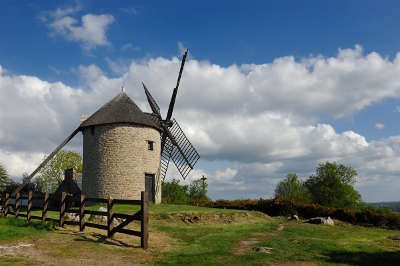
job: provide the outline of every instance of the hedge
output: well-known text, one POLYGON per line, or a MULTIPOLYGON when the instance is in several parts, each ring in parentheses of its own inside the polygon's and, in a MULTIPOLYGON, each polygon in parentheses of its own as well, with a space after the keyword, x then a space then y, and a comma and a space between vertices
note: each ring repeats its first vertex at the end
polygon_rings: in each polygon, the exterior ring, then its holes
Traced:
POLYGON ((296 214, 305 219, 316 217, 329 217, 356 225, 371 226, 378 226, 393 229, 400 229, 400 214, 396 213, 381 214, 369 209, 354 210, 339 208, 332 208, 323 206, 316 204, 308 204, 276 199, 261 199, 257 200, 234 200, 230 201, 226 200, 208 201, 195 202, 197 206, 232 209, 261 211, 271 216, 285 216, 293 214, 296 214))

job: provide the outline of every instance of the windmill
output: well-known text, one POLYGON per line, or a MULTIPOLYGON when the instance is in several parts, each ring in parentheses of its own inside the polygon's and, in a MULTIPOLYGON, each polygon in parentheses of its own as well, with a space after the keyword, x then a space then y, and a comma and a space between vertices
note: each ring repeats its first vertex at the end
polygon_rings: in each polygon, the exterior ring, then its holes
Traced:
POLYGON ((161 136, 161 152, 160 177, 164 183, 164 181, 171 158, 177 168, 183 179, 185 179, 198 161, 200 157, 198 153, 184 133, 176 120, 172 118, 175 103, 179 86, 188 52, 188 50, 186 50, 183 56, 177 80, 177 82, 172 94, 167 114, 165 119, 162 119, 160 108, 155 100, 150 93, 146 85, 142 82, 143 87, 149 104, 154 116, 163 129, 161 136))
POLYGON ((164 181, 170 160, 175 164, 183 179, 187 177, 200 157, 198 153, 188 139, 175 119, 172 118, 173 111, 182 74, 188 51, 186 51, 183 56, 176 85, 173 91, 166 118, 162 119, 159 106, 143 83, 144 90, 151 109, 153 113, 144 113, 127 94, 123 91, 81 123, 31 174, 14 192, 14 194, 22 190, 39 171, 71 140, 81 131, 83 135, 83 159, 82 192, 91 197, 104 198, 110 196, 116 199, 134 199, 140 197, 140 191, 149 191, 153 196, 152 201, 161 202, 161 194, 160 190, 161 180, 164 181))

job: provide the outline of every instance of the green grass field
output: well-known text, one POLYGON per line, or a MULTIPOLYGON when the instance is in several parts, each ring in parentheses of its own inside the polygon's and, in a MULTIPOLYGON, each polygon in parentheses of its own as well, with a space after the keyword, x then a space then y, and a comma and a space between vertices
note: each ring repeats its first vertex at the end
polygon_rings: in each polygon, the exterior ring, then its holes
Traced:
MULTIPOLYGON (((4 254, 0 250, 0 265, 46 265, 50 260, 57 265, 107 265, 106 261, 112 261, 116 265, 128 265, 134 263, 143 263, 155 265, 353 265, 400 265, 400 241, 388 240, 389 236, 400 235, 399 231, 386 230, 378 228, 354 226, 340 223, 334 226, 316 225, 287 221, 281 218, 272 218, 257 212, 213 209, 180 205, 152 205, 150 209, 150 248, 146 252, 139 248, 139 238, 117 234, 115 239, 110 240, 105 237, 105 232, 94 229, 88 230, 83 234, 76 233, 77 227, 68 227, 62 230, 55 228, 50 224, 44 225, 35 222, 29 225, 21 218, 0 218, 0 242, 2 246, 23 242, 34 244, 27 252, 18 251, 4 254), (255 252, 254 247, 266 247, 270 253, 255 252)), ((137 206, 116 206, 117 211, 128 213, 136 211, 137 206)), ((58 217, 55 211, 52 216, 58 217)))

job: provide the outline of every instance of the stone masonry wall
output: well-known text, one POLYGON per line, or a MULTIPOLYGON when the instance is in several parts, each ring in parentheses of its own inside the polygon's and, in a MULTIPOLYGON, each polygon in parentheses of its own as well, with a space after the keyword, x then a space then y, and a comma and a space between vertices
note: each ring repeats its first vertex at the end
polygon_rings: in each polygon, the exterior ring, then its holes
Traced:
MULTIPOLYGON (((106 198, 110 196, 116 199, 140 199, 140 193, 145 190, 145 173, 157 175, 160 162, 160 134, 156 129, 134 125, 120 124, 94 126, 94 129, 88 127, 83 130, 83 165, 82 188, 83 192, 89 197, 95 197, 106 198), (147 140, 154 141, 154 150, 148 150, 147 140)), ((161 180, 159 180, 158 188, 158 194, 156 191, 156 202, 161 202, 161 180)))

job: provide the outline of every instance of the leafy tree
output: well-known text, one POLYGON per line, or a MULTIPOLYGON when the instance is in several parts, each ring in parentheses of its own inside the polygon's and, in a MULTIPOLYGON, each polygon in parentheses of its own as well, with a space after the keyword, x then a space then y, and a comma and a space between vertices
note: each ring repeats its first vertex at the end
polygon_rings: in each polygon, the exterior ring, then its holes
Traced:
POLYGON ((9 182, 9 178, 6 170, 1 164, 0 167, 0 191, 3 191, 9 182))
POLYGON ((188 194, 188 186, 186 185, 181 185, 179 184, 179 180, 175 179, 171 180, 173 181, 168 182, 164 182, 162 185, 162 197, 164 202, 169 203, 182 204, 186 203, 187 200, 189 195, 188 194))
POLYGON ((304 184, 298 177, 295 173, 289 173, 286 178, 278 183, 275 190, 275 197, 279 197, 281 199, 295 201, 306 201, 307 197, 307 191, 304 185, 304 184))
POLYGON ((62 181, 64 177, 64 170, 71 168, 75 168, 78 172, 82 172, 82 157, 79 153, 72 151, 61 150, 48 162, 46 166, 42 168, 38 177, 36 178, 35 183, 39 191, 53 193, 57 188, 62 181))
POLYGON ((190 199, 194 201, 201 200, 209 200, 209 199, 206 194, 207 194, 207 189, 208 185, 207 182, 200 179, 192 181, 189 187, 189 195, 190 199))
POLYGON ((326 162, 324 163, 320 163, 316 170, 315 175, 310 176, 305 185, 311 196, 313 202, 316 203, 327 206, 341 208, 357 208, 361 202, 361 195, 355 190, 353 186, 356 181, 357 172, 350 166, 334 163, 326 162))

